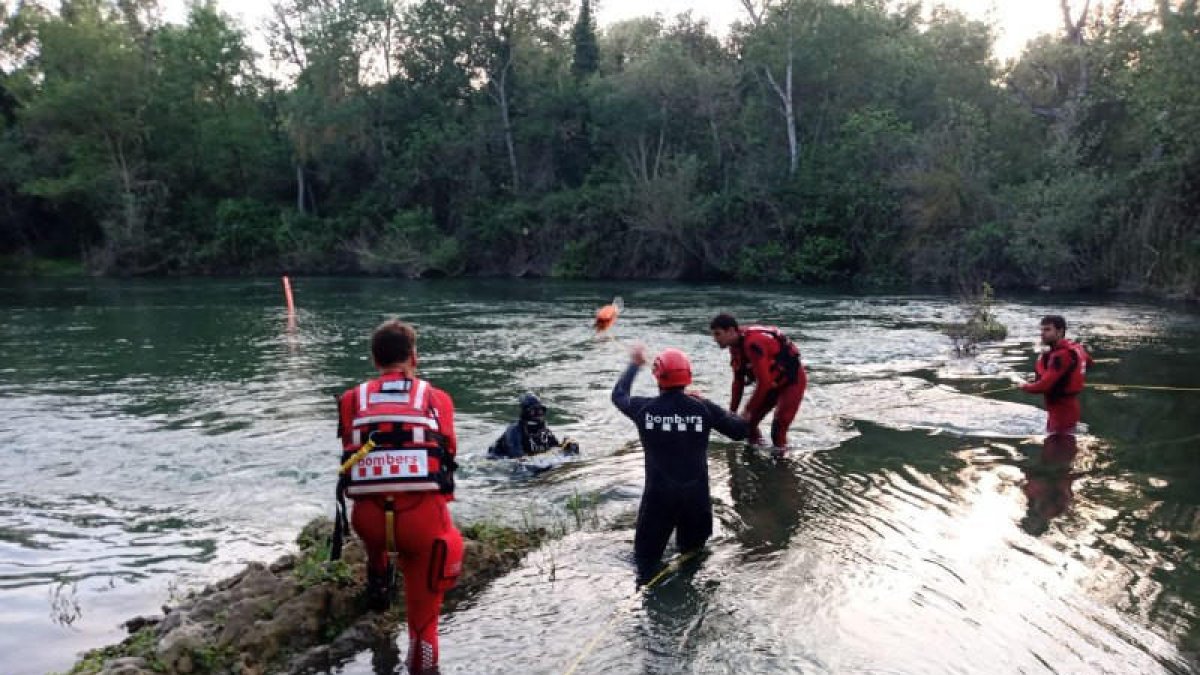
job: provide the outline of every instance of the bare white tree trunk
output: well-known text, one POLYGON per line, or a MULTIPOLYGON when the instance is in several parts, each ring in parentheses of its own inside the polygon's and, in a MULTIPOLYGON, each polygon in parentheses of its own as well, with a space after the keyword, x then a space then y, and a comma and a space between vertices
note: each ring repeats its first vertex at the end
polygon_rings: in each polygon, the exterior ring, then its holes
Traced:
POLYGON ((122 216, 119 229, 116 233, 116 241, 111 242, 119 247, 124 247, 136 237, 140 216, 135 191, 135 181, 125 155, 123 144, 119 138, 115 139, 106 134, 112 161, 121 182, 121 188, 122 216))
POLYGON ((513 194, 519 192, 519 170, 515 148, 510 111, 510 104, 508 96, 508 75, 511 70, 512 58, 510 54, 500 73, 498 90, 495 98, 500 109, 503 130, 510 168, 513 194))
MULTIPOLYGON (((799 144, 797 135, 793 85, 794 55, 794 31, 791 18, 791 4, 789 0, 786 11, 787 25, 787 37, 786 60, 784 72, 784 84, 781 86, 776 79, 770 66, 763 65, 762 69, 769 84, 779 101, 780 112, 785 121, 788 141, 789 175, 793 175, 798 167, 799 155, 799 144)), ((754 24, 761 29, 763 22, 763 15, 770 5, 770 1, 765 1, 761 7, 757 7, 752 0, 741 0, 754 24)))

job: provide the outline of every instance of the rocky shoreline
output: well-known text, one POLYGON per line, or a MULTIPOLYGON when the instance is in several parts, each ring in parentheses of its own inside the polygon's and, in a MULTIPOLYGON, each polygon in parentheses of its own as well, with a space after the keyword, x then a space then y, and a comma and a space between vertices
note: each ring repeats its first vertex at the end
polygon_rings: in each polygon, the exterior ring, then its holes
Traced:
MULTIPOLYGON (((234 674, 239 675, 325 672, 366 649, 395 639, 404 622, 403 601, 387 613, 368 612, 361 598, 365 571, 365 555, 357 538, 348 538, 341 562, 328 562, 328 541, 333 525, 327 518, 309 522, 297 539, 299 552, 283 556, 271 564, 252 563, 233 576, 213 584, 171 607, 164 606, 163 615, 134 618, 124 624, 130 635, 120 643, 86 652, 68 675, 234 674)), ((464 569, 456 588, 447 594, 446 609, 478 593, 488 582, 516 566, 527 552, 544 540, 545 531, 524 532, 488 524, 462 527, 465 543, 464 569)))

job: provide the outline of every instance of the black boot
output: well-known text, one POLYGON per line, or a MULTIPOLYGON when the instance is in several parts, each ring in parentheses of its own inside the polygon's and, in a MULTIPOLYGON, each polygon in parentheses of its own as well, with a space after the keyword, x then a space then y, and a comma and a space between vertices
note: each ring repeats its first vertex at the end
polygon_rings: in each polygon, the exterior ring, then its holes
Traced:
POLYGON ((385 611, 390 607, 391 601, 391 594, 386 574, 378 574, 368 570, 365 592, 365 596, 367 608, 372 611, 385 611))

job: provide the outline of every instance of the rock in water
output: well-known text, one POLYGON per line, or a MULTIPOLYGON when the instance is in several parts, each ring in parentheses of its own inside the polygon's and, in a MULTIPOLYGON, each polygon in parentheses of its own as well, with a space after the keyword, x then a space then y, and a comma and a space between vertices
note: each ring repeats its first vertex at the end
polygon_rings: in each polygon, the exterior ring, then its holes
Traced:
MULTIPOLYGON (((320 518, 306 526, 298 538, 299 554, 283 556, 272 564, 251 563, 238 574, 215 583, 173 608, 165 608, 165 617, 138 617, 126 623, 131 635, 122 643, 85 654, 70 675, 131 675, 213 673, 255 675, 267 672, 308 672, 326 670, 370 646, 394 637, 403 618, 403 601, 389 613, 369 613, 359 595, 364 585, 365 555, 357 539, 347 539, 342 561, 328 561, 328 543, 333 523, 320 518)), ((542 532, 521 533, 504 527, 464 527, 466 554, 458 586, 446 597, 449 608, 517 564, 542 537, 542 532)))

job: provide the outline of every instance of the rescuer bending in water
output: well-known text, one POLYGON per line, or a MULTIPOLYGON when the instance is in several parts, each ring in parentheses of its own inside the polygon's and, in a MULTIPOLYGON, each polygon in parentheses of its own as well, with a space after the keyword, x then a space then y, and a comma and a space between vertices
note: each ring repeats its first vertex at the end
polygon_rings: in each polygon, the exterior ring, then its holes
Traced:
POLYGON ((1083 347, 1065 338, 1067 327, 1063 316, 1049 315, 1040 320, 1041 340, 1049 349, 1035 362, 1036 380, 1021 386, 1023 391, 1035 394, 1043 394, 1048 417, 1046 428, 1047 434, 1065 434, 1074 435, 1081 417, 1081 409, 1078 396, 1084 388, 1086 370, 1093 364, 1093 360, 1083 347))
POLYGON ((648 582, 656 572, 671 534, 675 532, 677 546, 682 554, 700 549, 712 533, 712 510, 708 477, 707 451, 710 432, 715 429, 733 440, 745 439, 747 432, 746 423, 710 401, 684 392, 692 380, 691 364, 686 354, 676 349, 665 349, 654 361, 652 371, 659 388, 659 396, 651 398, 630 396, 630 389, 639 370, 646 362, 645 347, 638 345, 631 349, 631 363, 612 390, 612 403, 635 424, 644 450, 645 482, 637 520, 634 548, 638 585, 648 582))
POLYGON ((565 454, 579 454, 579 445, 574 441, 566 437, 560 442, 546 424, 546 408, 537 396, 531 393, 525 393, 520 400, 520 415, 518 421, 509 425, 505 431, 488 450, 488 458, 516 458, 544 453, 556 448, 561 448, 565 454))
POLYGON ((392 599, 396 559, 403 574, 409 640, 408 669, 410 673, 435 673, 438 661, 437 620, 445 591, 453 587, 462 569, 463 541, 450 516, 447 503, 452 500, 456 447, 453 401, 449 395, 416 376, 416 332, 400 321, 386 321, 373 332, 370 351, 381 376, 346 391, 339 398, 338 434, 343 446, 342 462, 350 467, 342 473, 339 489, 339 515, 334 537, 333 558, 339 557, 345 519, 342 494, 354 500, 351 521, 368 554, 367 600, 373 609, 386 609, 392 599))
POLYGON ((755 384, 754 392, 741 414, 749 426, 749 442, 755 445, 765 445, 758 427, 767 414, 775 408, 775 414, 771 429, 772 453, 779 457, 787 452, 787 432, 800 407, 807 384, 807 376, 801 361, 800 351, 792 341, 777 328, 769 326, 751 326, 741 329, 733 316, 723 313, 713 318, 710 324, 711 335, 719 347, 730 351, 733 374, 730 411, 737 413, 746 385, 755 384))

